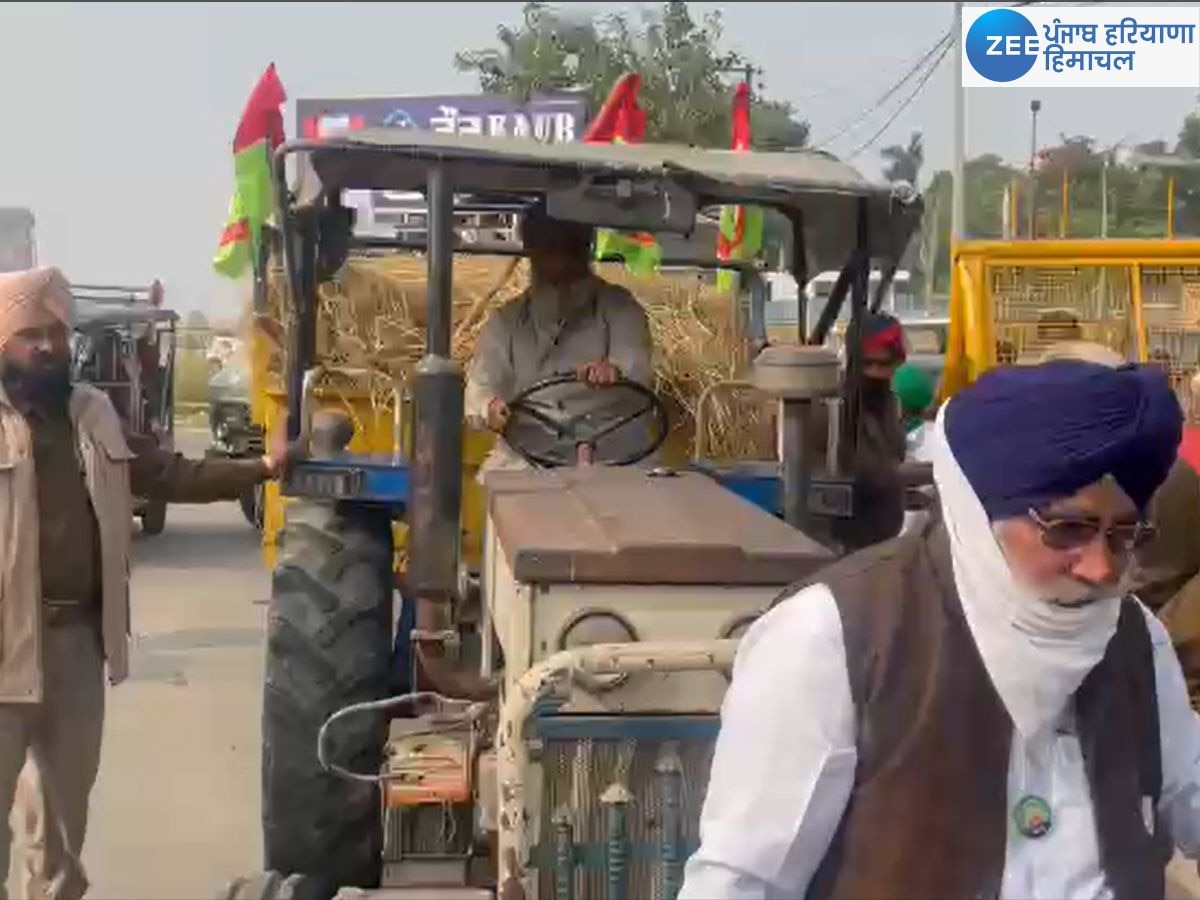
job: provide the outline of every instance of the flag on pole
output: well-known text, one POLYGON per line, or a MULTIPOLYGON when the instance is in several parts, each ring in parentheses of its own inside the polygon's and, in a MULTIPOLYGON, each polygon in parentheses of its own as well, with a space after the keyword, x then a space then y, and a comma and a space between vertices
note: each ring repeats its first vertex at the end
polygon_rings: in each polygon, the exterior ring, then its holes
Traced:
MULTIPOLYGON (((731 261, 752 259, 761 250, 763 227, 763 213, 761 208, 737 205, 722 207, 717 245, 717 259, 731 261)), ((751 141, 749 85, 743 82, 736 87, 733 102, 732 131, 732 150, 750 152, 751 141)), ((737 283, 737 273, 723 268, 718 272, 717 283, 720 290, 734 290, 737 283)))
POLYGON ((252 263, 261 239, 262 228, 271 214, 274 207, 271 171, 274 150, 284 141, 284 127, 281 106, 287 99, 273 62, 261 77, 247 102, 233 140, 235 188, 227 218, 213 263, 216 272, 231 278, 240 277, 252 263))
MULTIPOLYGON (((598 113, 585 131, 583 141, 591 143, 638 143, 644 139, 646 116, 636 101, 641 84, 641 76, 631 72, 624 75, 616 82, 598 113)), ((600 229, 596 239, 596 259, 617 257, 623 259, 628 269, 638 274, 646 274, 657 269, 661 261, 661 249, 652 234, 642 232, 634 233, 600 229)))

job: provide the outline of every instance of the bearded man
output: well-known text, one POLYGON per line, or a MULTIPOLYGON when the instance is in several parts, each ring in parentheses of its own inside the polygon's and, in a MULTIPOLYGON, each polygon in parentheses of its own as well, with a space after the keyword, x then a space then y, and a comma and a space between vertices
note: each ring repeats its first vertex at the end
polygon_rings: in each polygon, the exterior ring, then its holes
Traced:
POLYGON ((99 767, 105 703, 105 673, 113 686, 127 677, 128 663, 132 495, 181 502, 231 500, 285 469, 287 451, 255 460, 193 462, 150 445, 130 448, 109 397, 95 387, 71 384, 69 340, 75 307, 69 284, 59 269, 43 268, 0 275, 0 539, 3 588, 0 592, 0 807, 0 872, 8 872, 11 838, 8 813, 27 754, 38 776, 24 798, 41 808, 26 811, 27 822, 38 823, 23 864, 26 897, 81 898, 89 885, 80 860, 86 830, 88 801, 99 767))
MULTIPOLYGON (((521 296, 490 314, 480 335, 467 374, 464 403, 467 419, 503 436, 510 421, 509 402, 541 380, 571 372, 579 383, 559 385, 540 398, 571 419, 591 412, 619 420, 629 409, 596 389, 624 379, 649 387, 654 380, 652 339, 647 314, 630 292, 595 275, 591 267, 594 230, 591 226, 553 219, 540 202, 522 215, 521 240, 529 257, 531 285, 521 296)), ((605 439, 606 450, 615 457, 645 441, 645 423, 637 420, 618 429, 605 439)), ((518 453, 500 436, 480 470, 528 467, 518 453)), ((589 455, 580 448, 581 462, 589 455)))
POLYGON ((1179 405, 1162 371, 1057 360, 1043 365, 991 370, 943 406, 929 439, 940 512, 922 529, 843 559, 784 597, 748 631, 738 651, 701 820, 701 845, 687 866, 682 898, 861 897, 1162 898, 1172 843, 1193 860, 1200 851, 1200 728, 1166 630, 1128 591, 1131 553, 1151 535, 1146 509, 1174 463, 1183 423, 1179 405))

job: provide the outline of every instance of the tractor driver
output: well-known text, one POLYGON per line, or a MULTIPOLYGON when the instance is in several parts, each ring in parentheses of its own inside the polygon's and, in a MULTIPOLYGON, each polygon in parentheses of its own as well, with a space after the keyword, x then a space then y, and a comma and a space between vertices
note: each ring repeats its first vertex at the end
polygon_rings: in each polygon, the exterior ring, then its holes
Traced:
MULTIPOLYGON (((491 314, 481 333, 468 372, 464 407, 468 420, 501 434, 510 420, 509 401, 545 378, 573 372, 582 384, 555 388, 557 406, 574 415, 604 403, 605 411, 613 406, 588 388, 614 384, 620 377, 650 387, 653 380, 652 341, 647 314, 628 290, 596 277, 591 268, 593 232, 592 226, 552 219, 539 203, 522 216, 521 241, 530 261, 531 284, 520 297, 491 314)), ((527 463, 501 437, 480 471, 502 468, 525 468, 527 463)), ((616 441, 640 441, 635 424, 612 434, 616 441)), ((579 462, 591 461, 586 447, 579 447, 579 462)))

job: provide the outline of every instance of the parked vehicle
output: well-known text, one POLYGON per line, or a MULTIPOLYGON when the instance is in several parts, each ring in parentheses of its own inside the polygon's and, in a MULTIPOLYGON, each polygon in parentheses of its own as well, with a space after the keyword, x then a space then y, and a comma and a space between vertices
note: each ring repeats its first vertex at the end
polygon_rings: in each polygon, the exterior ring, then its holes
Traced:
MULTIPOLYGON (((129 433, 151 439, 166 449, 174 449, 174 365, 178 314, 161 306, 162 287, 157 283, 147 288, 93 285, 73 285, 77 311, 75 331, 72 341, 73 375, 76 381, 87 382, 106 391, 129 433)), ((157 535, 165 529, 166 501, 135 497, 134 510, 146 535, 157 535)))
MULTIPOLYGON (((211 444, 206 452, 208 456, 231 458, 245 458, 263 455, 264 441, 262 429, 252 421, 250 372, 239 354, 231 354, 209 380, 209 420, 211 444)), ((250 524, 261 530, 263 519, 263 488, 259 485, 238 500, 244 516, 250 524)))

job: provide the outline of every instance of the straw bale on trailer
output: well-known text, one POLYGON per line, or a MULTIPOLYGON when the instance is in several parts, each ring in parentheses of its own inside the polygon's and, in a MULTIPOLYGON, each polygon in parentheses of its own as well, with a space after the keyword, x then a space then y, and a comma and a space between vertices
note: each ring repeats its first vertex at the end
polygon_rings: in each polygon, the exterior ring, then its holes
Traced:
MULTIPOLYGON (((427 302, 424 258, 417 255, 351 258, 335 280, 320 285, 316 341, 318 358, 329 368, 346 370, 340 383, 370 390, 375 404, 390 405, 393 381, 404 381, 424 352, 427 302)), ((689 449, 693 446, 696 404, 704 390, 714 384, 745 377, 749 349, 738 331, 733 296, 689 273, 634 278, 620 265, 602 264, 596 270, 604 279, 626 286, 646 308, 655 344, 656 389, 667 401, 674 426, 689 449)), ((457 256, 454 262, 452 356, 465 366, 489 312, 519 296, 528 283, 528 262, 522 259, 480 256, 457 256)), ((767 404, 760 401, 728 397, 708 407, 707 448, 717 458, 761 458, 773 456, 774 441, 767 404)), ((287 326, 280 274, 272 276, 268 298, 268 316, 287 326)), ((273 378, 278 380, 284 368, 282 348, 277 348, 269 365, 273 378)))

